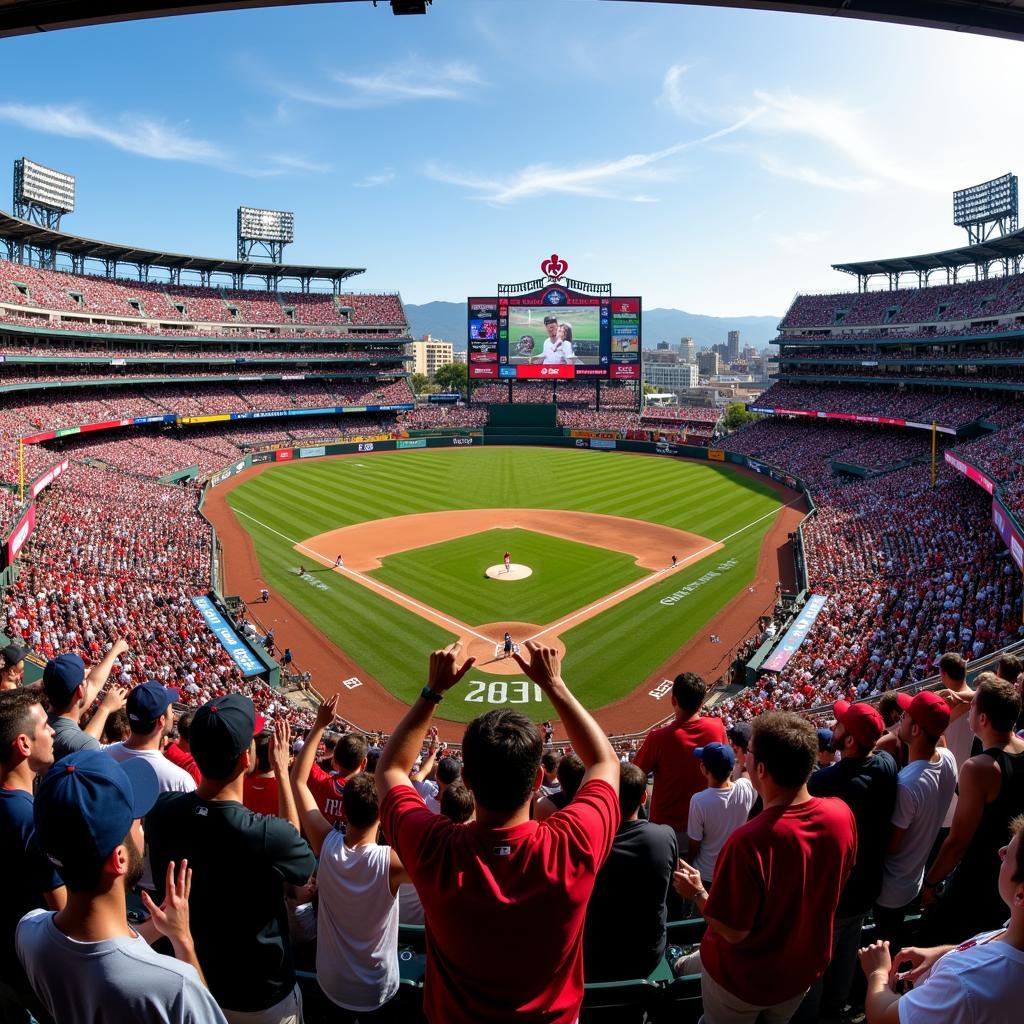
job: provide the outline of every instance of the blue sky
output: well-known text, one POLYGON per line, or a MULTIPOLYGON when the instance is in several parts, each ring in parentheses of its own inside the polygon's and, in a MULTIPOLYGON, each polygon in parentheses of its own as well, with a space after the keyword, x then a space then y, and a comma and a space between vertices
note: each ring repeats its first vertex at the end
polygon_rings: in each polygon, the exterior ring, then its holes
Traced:
POLYGON ((296 241, 286 252, 295 261, 368 267, 353 283, 362 288, 398 288, 410 303, 491 293, 496 282, 533 278, 544 255, 557 252, 569 261, 571 275, 644 295, 645 304, 718 315, 782 314, 796 291, 841 290, 853 281, 831 271, 831 262, 913 253, 960 244, 966 236, 951 224, 951 190, 1013 170, 1024 173, 1024 119, 1019 102, 1024 66, 1021 44, 942 32, 807 16, 587 0, 437 0, 426 17, 399 18, 366 2, 166 19, 2 40, 7 86, 0 100, 0 168, 22 155, 78 175, 78 208, 64 226, 81 235, 210 256, 233 256, 236 207, 241 204, 295 210, 296 241))

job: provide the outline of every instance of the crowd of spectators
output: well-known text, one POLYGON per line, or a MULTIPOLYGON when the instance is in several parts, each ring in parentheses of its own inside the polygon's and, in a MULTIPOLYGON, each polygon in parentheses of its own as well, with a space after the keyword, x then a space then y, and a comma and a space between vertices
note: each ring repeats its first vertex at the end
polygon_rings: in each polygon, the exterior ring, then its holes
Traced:
POLYGON ((1024 275, 1010 275, 980 280, 925 288, 822 295, 798 295, 781 323, 782 328, 825 327, 840 324, 844 326, 933 323, 964 320, 981 316, 990 317, 1010 315, 1024 311, 1024 275))

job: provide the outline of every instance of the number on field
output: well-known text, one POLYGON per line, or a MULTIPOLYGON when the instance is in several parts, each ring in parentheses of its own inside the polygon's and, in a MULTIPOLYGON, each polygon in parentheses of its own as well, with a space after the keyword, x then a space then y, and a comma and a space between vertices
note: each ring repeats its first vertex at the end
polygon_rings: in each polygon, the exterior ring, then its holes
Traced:
POLYGON ((463 699, 468 702, 483 703, 499 705, 510 704, 523 704, 531 702, 541 703, 543 698, 539 685, 520 680, 507 682, 503 680, 489 682, 477 680, 470 683, 470 687, 463 699))

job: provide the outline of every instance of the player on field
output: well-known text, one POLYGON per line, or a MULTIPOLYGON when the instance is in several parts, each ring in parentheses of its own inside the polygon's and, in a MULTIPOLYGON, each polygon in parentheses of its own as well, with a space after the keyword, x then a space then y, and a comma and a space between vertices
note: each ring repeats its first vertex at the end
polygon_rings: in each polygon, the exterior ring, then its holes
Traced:
POLYGON ((342 554, 338 554, 335 561, 334 566, 336 568, 344 568, 344 562, 342 554))
POLYGON ((504 657, 507 658, 511 656, 513 651, 513 643, 511 635, 507 630, 504 634, 503 651, 504 649, 504 657))
POLYGON ((510 572, 511 559, 510 552, 506 551, 503 556, 504 566, 504 570, 506 573, 510 572))

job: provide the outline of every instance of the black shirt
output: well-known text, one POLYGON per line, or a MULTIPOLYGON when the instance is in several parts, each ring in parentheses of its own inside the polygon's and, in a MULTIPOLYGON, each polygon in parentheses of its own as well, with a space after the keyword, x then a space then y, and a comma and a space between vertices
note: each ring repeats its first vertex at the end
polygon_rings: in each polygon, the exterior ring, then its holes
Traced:
POLYGON ((812 773, 808 783, 809 792, 816 797, 837 797, 847 803, 854 815, 857 833, 857 853, 855 863, 840 899, 836 914, 839 918, 853 916, 867 911, 873 904, 881 889, 883 870, 895 801, 898 770, 894 757, 884 752, 877 752, 865 759, 844 758, 835 764, 812 773))
POLYGON ((584 971, 586 982, 646 978, 664 955, 666 944, 666 901, 678 855, 676 833, 670 826, 636 820, 622 822, 616 834, 609 856, 598 872, 586 913, 584 936, 584 971))
POLYGON ((151 862, 161 901, 168 862, 187 858, 193 873, 189 908, 191 928, 198 958, 214 997, 223 1008, 250 1012, 265 1009, 281 1001, 294 988, 295 978, 284 895, 284 883, 304 884, 317 866, 310 847, 289 823, 277 817, 258 814, 233 801, 204 801, 195 793, 164 793, 146 818, 145 829, 151 862))

